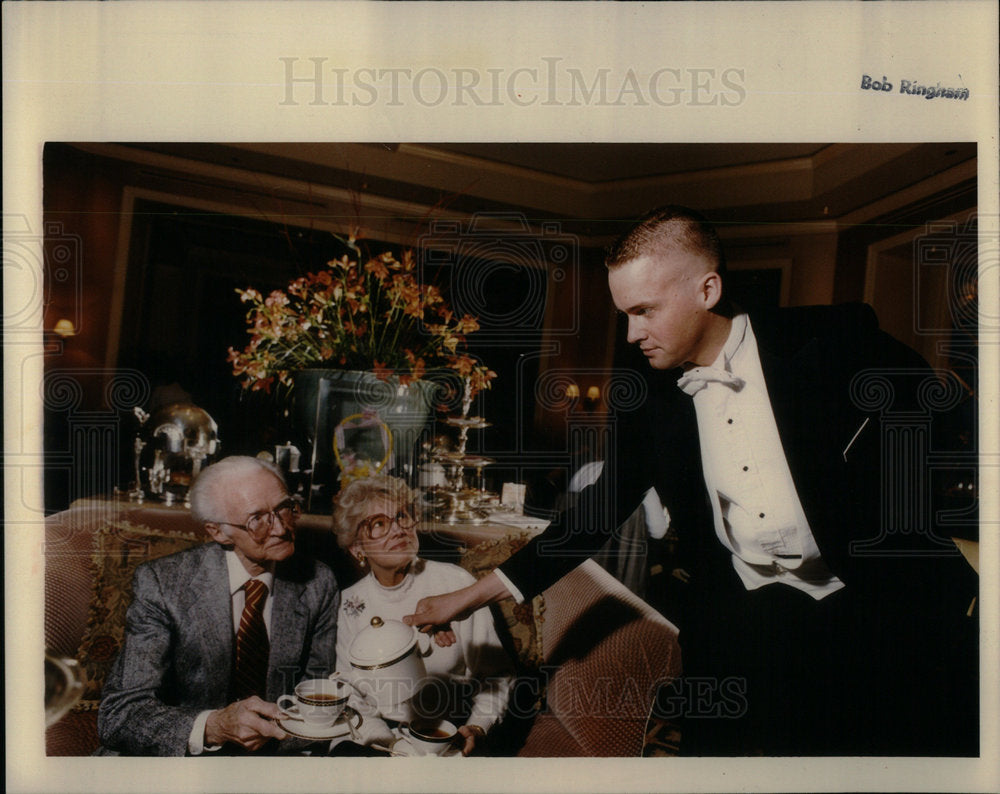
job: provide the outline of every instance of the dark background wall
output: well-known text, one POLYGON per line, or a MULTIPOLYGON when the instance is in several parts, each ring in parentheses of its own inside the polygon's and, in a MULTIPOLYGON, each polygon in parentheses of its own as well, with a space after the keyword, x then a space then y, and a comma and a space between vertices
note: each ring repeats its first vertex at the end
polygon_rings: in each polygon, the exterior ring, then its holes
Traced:
MULTIPOLYGON (((494 424, 472 438, 471 449, 499 458, 494 477, 539 483, 539 491, 560 487, 573 466, 600 450, 569 450, 571 424, 607 415, 603 391, 614 363, 628 362, 606 287, 602 248, 651 202, 649 185, 637 191, 635 178, 586 180, 586 161, 572 157, 573 191, 542 167, 530 174, 538 186, 512 201, 512 186, 527 180, 522 164, 496 166, 494 150, 465 148, 449 168, 467 171, 467 183, 450 171, 414 168, 413 155, 362 145, 331 145, 309 159, 290 146, 286 157, 212 144, 138 146, 49 144, 43 157, 46 246, 45 329, 70 318, 78 333, 65 339, 47 332, 45 422, 47 510, 61 509, 74 499, 127 485, 131 472, 131 444, 137 425, 131 409, 184 393, 218 421, 225 453, 255 453, 281 442, 288 431, 279 397, 244 393, 225 360, 228 346, 242 347, 246 339, 237 287, 277 288, 343 252, 338 236, 361 224, 372 249, 435 246, 457 229, 464 242, 450 253, 426 258, 423 270, 462 308, 480 316, 484 330, 472 337, 472 350, 500 375, 493 390, 482 395, 476 410, 494 424), (603 390, 596 404, 571 403, 544 392, 545 380, 556 376, 603 390), (331 167, 332 151, 359 159, 356 167, 331 167), (104 474, 80 476, 82 459, 104 474), (494 166, 502 170, 485 181, 477 173, 494 166), (448 179, 467 188, 450 190, 448 179)), ((944 145, 814 146, 811 193, 786 175, 772 146, 752 179, 741 147, 717 147, 703 170, 697 164, 707 150, 687 147, 688 166, 666 166, 665 152, 639 144, 633 152, 662 170, 661 200, 678 196, 719 223, 732 269, 731 284, 746 304, 802 304, 864 299, 872 247, 911 229, 917 236, 934 221, 975 210, 975 146, 944 145)), ((967 320, 936 331, 941 339, 976 336, 967 320)), ((962 369, 975 387, 966 352, 934 363, 962 369)), ((800 144, 793 153, 792 175, 802 170, 800 144)), ((616 159, 628 163, 627 145, 614 145, 616 159)), ((573 146, 547 150, 572 156, 573 146)), ((913 245, 900 243, 904 258, 913 245)))

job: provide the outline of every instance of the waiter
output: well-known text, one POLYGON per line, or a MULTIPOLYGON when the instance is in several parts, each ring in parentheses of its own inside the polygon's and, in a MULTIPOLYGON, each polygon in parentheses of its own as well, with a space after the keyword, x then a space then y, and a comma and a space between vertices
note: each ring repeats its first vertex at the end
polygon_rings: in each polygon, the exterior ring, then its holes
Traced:
POLYGON ((888 394, 896 414, 914 416, 913 435, 919 439, 935 377, 920 356, 880 330, 873 310, 862 304, 744 313, 725 296, 725 260, 716 231, 695 212, 670 205, 651 212, 611 248, 607 259, 609 287, 615 306, 628 317, 628 336, 650 363, 648 396, 640 409, 619 418, 617 449, 603 475, 576 506, 495 571, 468 588, 421 601, 408 622, 426 629, 503 598, 529 599, 581 562, 581 552, 596 547, 590 527, 610 533, 639 505, 646 490, 654 486, 673 520, 692 578, 691 604, 679 629, 686 675, 679 688, 661 694, 662 715, 683 718, 683 751, 694 755, 975 755, 978 750, 977 638, 975 614, 967 614, 978 584, 952 543, 935 530, 932 510, 915 510, 920 524, 887 525, 884 506, 925 505, 924 462, 919 455, 897 456, 883 442, 877 394, 888 394))

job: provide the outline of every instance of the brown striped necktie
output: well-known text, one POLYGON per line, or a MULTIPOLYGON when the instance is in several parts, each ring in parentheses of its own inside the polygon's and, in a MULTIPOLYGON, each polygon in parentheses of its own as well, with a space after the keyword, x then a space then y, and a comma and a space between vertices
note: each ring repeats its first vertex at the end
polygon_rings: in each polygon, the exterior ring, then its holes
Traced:
POLYGON ((235 675, 235 696, 238 701, 254 694, 265 699, 269 649, 269 642, 263 614, 265 600, 267 595, 267 586, 262 582, 252 578, 245 585, 245 604, 236 638, 235 675))

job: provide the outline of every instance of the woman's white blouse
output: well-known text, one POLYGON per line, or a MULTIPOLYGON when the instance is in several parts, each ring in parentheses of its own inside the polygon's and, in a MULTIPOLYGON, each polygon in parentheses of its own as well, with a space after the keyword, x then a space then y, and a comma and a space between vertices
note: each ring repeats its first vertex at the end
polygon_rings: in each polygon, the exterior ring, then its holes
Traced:
MULTIPOLYGON (((513 678, 513 666, 497 635, 490 610, 484 607, 465 620, 452 622, 451 627, 458 641, 449 647, 441 647, 432 641, 424 662, 428 675, 455 680, 477 682, 467 725, 477 725, 488 731, 502 717, 507 705, 513 678)), ((394 587, 384 587, 371 573, 342 592, 337 635, 337 670, 346 675, 353 675, 348 653, 354 637, 369 625, 372 617, 399 620, 412 613, 421 598, 451 592, 474 583, 474 577, 458 565, 418 559, 402 582, 394 587)))

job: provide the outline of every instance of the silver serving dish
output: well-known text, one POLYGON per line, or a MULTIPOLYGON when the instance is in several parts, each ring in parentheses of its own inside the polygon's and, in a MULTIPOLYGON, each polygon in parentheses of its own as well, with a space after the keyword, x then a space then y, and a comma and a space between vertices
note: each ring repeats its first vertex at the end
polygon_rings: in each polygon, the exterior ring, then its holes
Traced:
POLYGON ((140 422, 141 429, 135 443, 137 488, 129 494, 140 500, 147 494, 171 504, 180 499, 186 503, 189 488, 204 466, 217 455, 220 445, 217 423, 205 410, 191 403, 172 403, 159 408, 150 416, 137 407, 134 412, 140 422))

